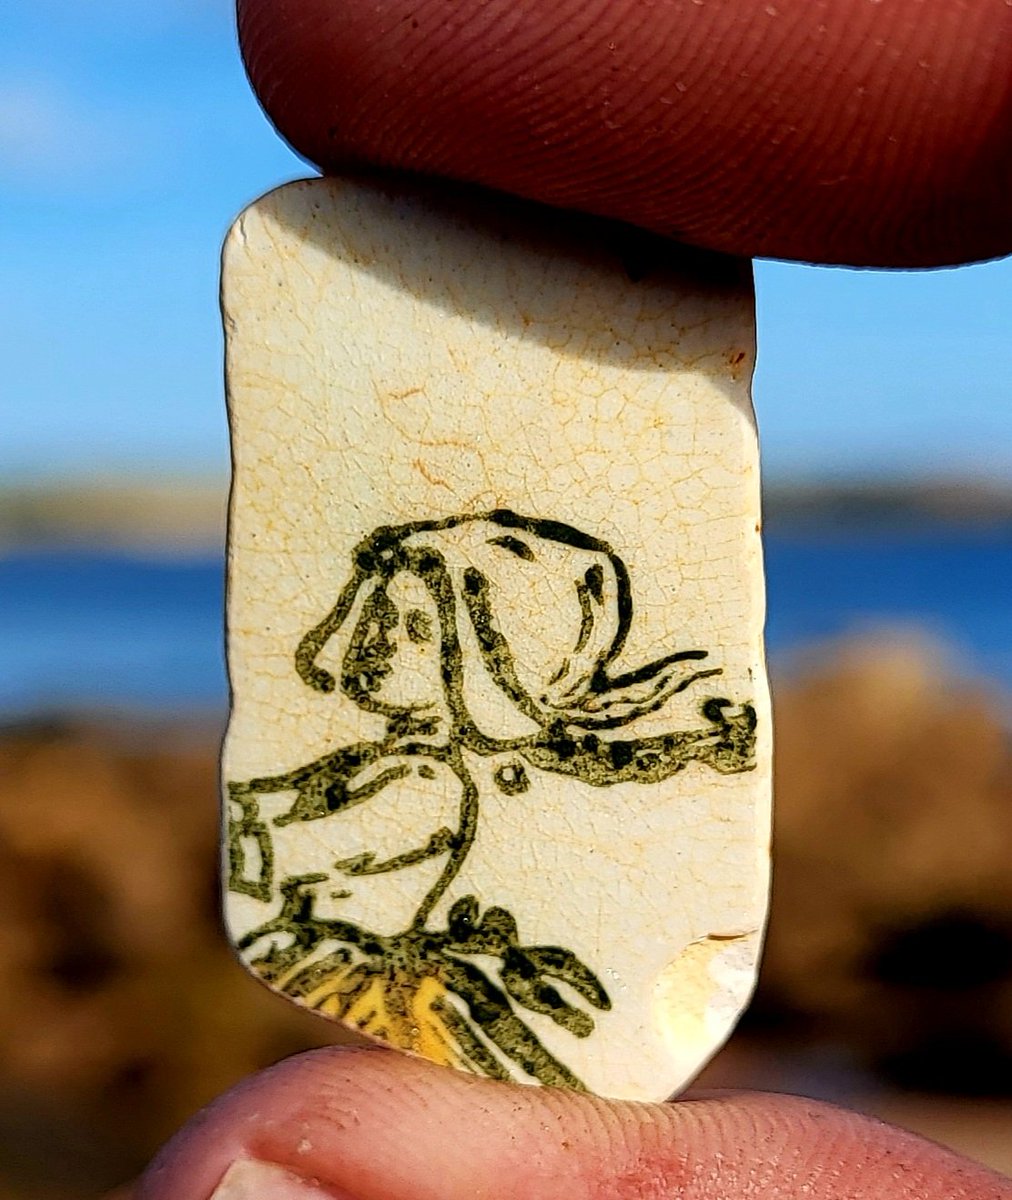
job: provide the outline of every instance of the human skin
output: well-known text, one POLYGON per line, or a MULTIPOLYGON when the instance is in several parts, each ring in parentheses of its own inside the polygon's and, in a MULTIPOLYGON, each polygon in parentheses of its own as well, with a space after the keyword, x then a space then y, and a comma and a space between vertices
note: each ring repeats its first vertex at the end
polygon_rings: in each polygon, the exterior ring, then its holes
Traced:
MULTIPOLYGON (((700 246, 740 255, 901 267, 967 262, 1012 251, 1012 3, 1000 0, 516 0, 238 0, 239 30, 250 79, 272 121, 298 152, 328 171, 364 164, 440 175, 624 220, 700 246)), ((676 1200, 1012 1200, 1012 1183, 909 1133, 803 1098, 728 1092, 666 1105, 635 1105, 472 1078, 383 1051, 331 1049, 292 1059, 239 1085, 192 1122, 159 1155, 134 1192, 135 1200, 207 1200, 231 1164, 244 1159, 274 1165, 250 1193, 262 1200, 676 1200)))
POLYGON ((870 266, 918 266, 969 261, 1009 253, 1012 245, 1012 9, 1006 0, 551 0, 238 0, 239 29, 251 81, 272 120, 297 151, 328 170, 361 161, 449 176, 555 204, 621 219, 697 245, 737 254, 870 266))
POLYGON ((469 1076, 386 1051, 333 1048, 290 1059, 240 1085, 185 1128, 152 1164, 133 1200, 207 1200, 233 1162, 248 1158, 286 1168, 280 1177, 273 1171, 251 1196, 261 1200, 716 1200, 1010 1200, 1012 1183, 915 1136, 861 1116, 802 1098, 726 1092, 669 1105, 610 1102, 561 1090, 522 1087, 469 1076))

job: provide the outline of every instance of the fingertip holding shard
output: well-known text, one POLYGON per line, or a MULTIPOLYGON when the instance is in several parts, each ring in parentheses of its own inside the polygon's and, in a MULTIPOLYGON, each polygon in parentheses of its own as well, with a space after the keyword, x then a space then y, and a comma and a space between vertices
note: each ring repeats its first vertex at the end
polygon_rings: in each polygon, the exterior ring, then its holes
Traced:
POLYGON ((960 5, 897 3, 769 4, 764 0, 723 4, 563 1, 550 7, 495 0, 463 5, 447 0, 392 0, 382 5, 351 0, 301 0, 297 17, 282 0, 239 0, 239 33, 249 76, 269 116, 297 151, 329 172, 362 163, 470 182, 565 208, 595 213, 727 254, 862 266, 927 267, 994 258, 1012 250, 1008 77, 1012 68, 1012 13, 1007 5, 975 0, 960 5))

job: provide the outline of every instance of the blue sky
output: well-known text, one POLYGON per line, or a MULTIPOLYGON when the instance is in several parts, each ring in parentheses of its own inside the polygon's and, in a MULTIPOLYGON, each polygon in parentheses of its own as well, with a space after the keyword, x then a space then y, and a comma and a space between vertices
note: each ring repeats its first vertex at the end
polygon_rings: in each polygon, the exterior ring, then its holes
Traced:
MULTIPOLYGON (((159 473, 225 473, 227 459, 216 292, 218 248, 231 217, 259 193, 308 171, 273 133, 248 90, 234 43, 230 0, 95 0, 87 6, 58 0, 8 6, 0 55, 0 256, 5 284, 0 303, 0 344, 3 354, 0 477, 9 480, 159 473)), ((907 474, 1012 478, 1012 329, 1008 318, 1012 260, 954 271, 923 273, 858 272, 758 263, 760 362, 755 393, 769 478, 907 474)))

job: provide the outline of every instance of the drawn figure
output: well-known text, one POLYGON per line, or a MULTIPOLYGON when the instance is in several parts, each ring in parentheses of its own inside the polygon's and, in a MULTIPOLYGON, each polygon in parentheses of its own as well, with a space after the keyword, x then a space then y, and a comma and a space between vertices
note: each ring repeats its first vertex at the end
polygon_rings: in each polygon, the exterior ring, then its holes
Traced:
POLYGON ((596 1024, 587 1009, 608 1010, 610 997, 593 971, 561 945, 523 945, 514 915, 498 905, 481 910, 474 895, 455 900, 439 929, 433 915, 471 850, 481 812, 474 757, 490 760, 494 785, 509 796, 529 789, 533 771, 570 776, 601 789, 620 783, 657 784, 695 761, 725 775, 753 769, 756 717, 751 705, 712 695, 698 701, 699 727, 636 737, 630 727, 686 689, 721 674, 704 649, 679 649, 629 671, 614 668, 634 620, 632 590, 624 562, 606 543, 566 524, 500 511, 378 528, 353 550, 351 573, 330 612, 304 636, 294 655, 300 679, 323 694, 338 691, 385 726, 379 739, 345 746, 288 773, 228 784, 230 889, 279 906, 275 916, 242 938, 239 948, 255 971, 284 993, 401 1048, 494 1077, 509 1078, 518 1070, 543 1083, 583 1087, 574 1074, 549 1052, 521 1016, 522 1010, 546 1016, 576 1037, 591 1036, 596 1024), (336 857, 330 871, 276 876, 276 840, 310 822, 328 821, 326 841, 342 847, 342 819, 386 801, 439 815, 404 848, 368 846, 336 857), (395 872, 425 882, 396 930, 367 928, 341 914, 358 886, 395 872), (291 792, 291 806, 268 821, 261 814, 262 797, 291 792))

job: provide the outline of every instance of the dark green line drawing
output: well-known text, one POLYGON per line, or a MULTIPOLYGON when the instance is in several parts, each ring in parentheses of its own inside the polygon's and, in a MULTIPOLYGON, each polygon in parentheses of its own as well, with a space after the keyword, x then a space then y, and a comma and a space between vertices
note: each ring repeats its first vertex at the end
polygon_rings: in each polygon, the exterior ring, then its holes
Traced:
POLYGON ((444 929, 433 928, 433 912, 456 878, 475 840, 481 806, 473 762, 490 758, 494 785, 508 797, 526 793, 537 771, 570 777, 600 789, 621 783, 656 784, 696 762, 724 775, 753 769, 756 717, 754 707, 712 694, 696 704, 702 723, 691 729, 636 737, 628 726, 662 709, 673 696, 721 673, 701 648, 675 651, 632 670, 614 670, 632 624, 633 603, 628 570, 608 544, 566 524, 499 511, 378 528, 353 550, 351 575, 330 612, 303 637, 295 653, 295 670, 307 685, 325 694, 339 690, 358 707, 383 719, 386 732, 376 740, 344 746, 292 771, 228 784, 230 890, 280 904, 278 915, 247 934, 238 945, 255 971, 290 996, 402 1048, 503 1079, 514 1066, 543 1084, 584 1085, 545 1048, 518 1011, 540 1014, 578 1038, 590 1037, 596 1023, 586 1008, 608 1011, 610 999, 592 970, 561 946, 523 946, 512 913, 493 905, 480 916, 476 897, 461 897, 449 908, 444 929), (456 826, 439 825, 423 843, 380 861, 372 851, 337 860, 332 868, 346 880, 392 872, 445 856, 445 863, 403 932, 387 937, 318 914, 317 897, 347 897, 326 874, 277 878, 270 828, 259 812, 260 795, 294 792, 289 809, 272 821, 276 827, 325 819, 367 801, 413 774, 429 782, 452 777, 460 798, 456 826), (527 728, 523 734, 490 729, 468 708, 468 683, 506 697, 527 728), (413 647, 434 649, 437 665, 429 691, 398 660, 413 647), (336 676, 317 662, 325 646, 341 630, 350 630, 336 676), (542 600, 549 604, 533 642, 518 650, 518 629, 542 600), (494 970, 472 957, 497 960, 494 970))

